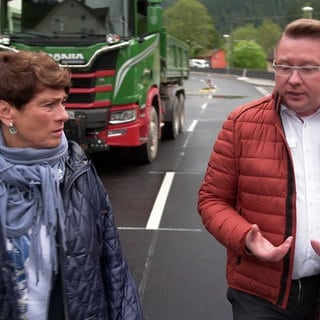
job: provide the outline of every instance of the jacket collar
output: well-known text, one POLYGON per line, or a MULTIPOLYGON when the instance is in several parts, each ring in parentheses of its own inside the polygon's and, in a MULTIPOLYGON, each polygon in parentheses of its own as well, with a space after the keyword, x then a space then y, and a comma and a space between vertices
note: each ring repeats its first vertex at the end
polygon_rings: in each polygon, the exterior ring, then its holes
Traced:
POLYGON ((281 96, 279 92, 275 90, 274 90, 272 94, 272 96, 275 102, 275 109, 280 115, 281 100, 281 96))

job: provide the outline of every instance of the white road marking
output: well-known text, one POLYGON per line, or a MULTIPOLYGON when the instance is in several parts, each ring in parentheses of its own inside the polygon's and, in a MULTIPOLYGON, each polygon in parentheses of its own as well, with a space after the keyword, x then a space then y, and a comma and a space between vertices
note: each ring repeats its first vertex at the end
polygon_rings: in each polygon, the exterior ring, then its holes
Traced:
MULTIPOLYGON (((193 120, 190 126, 188 127, 187 132, 193 132, 198 122, 198 120, 193 120)), ((202 115, 207 106, 207 103, 204 103, 201 107, 202 110, 200 116, 202 115)))
POLYGON ((148 230, 155 230, 159 228, 159 227, 163 212, 166 202, 171 186, 175 173, 173 172, 167 172, 163 180, 161 187, 159 191, 152 210, 147 223, 146 228, 148 230))
POLYGON ((259 92, 266 96, 270 95, 270 92, 261 87, 255 87, 259 92))
POLYGON ((198 120, 193 120, 191 124, 188 128, 187 131, 189 132, 193 132, 194 129, 197 124, 198 120))
POLYGON ((204 103, 201 107, 202 110, 206 109, 207 105, 207 103, 204 103))
MULTIPOLYGON (((203 229, 197 228, 158 228, 157 230, 161 231, 176 232, 203 232, 203 229)), ((138 231, 143 231, 147 229, 144 227, 119 227, 116 229, 121 230, 138 231)))

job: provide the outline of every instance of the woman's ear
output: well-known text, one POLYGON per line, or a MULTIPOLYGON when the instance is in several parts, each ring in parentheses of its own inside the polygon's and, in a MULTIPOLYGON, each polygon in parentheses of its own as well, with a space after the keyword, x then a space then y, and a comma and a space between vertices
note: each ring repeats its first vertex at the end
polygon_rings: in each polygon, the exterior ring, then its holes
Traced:
POLYGON ((12 124, 13 119, 12 114, 13 116, 12 109, 13 108, 7 101, 3 100, 0 100, 0 121, 4 124, 8 126, 11 122, 12 124))

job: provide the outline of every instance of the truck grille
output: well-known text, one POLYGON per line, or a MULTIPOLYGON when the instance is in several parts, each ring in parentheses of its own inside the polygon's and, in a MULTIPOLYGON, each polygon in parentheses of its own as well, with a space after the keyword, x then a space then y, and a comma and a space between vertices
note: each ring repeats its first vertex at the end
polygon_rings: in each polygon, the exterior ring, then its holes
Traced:
MULTIPOLYGON (((110 78, 106 80, 106 84, 113 87, 117 56, 119 51, 111 51, 102 53, 97 57, 92 65, 84 70, 78 69, 73 69, 71 73, 75 75, 72 77, 72 88, 69 94, 67 102, 72 104, 77 103, 81 103, 81 104, 94 102, 96 99, 96 92, 93 91, 97 86, 97 80, 100 76, 97 75, 96 72, 100 72, 107 71, 111 72, 107 75, 102 76, 105 78, 110 78)), ((111 99, 111 93, 109 89, 104 91, 106 92, 105 99, 111 99)))

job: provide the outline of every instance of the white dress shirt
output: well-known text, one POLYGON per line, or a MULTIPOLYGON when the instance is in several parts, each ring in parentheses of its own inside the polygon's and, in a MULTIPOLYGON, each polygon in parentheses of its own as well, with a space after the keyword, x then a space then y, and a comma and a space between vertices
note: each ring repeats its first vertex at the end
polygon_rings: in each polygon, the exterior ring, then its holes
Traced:
POLYGON ((320 258, 313 250, 310 243, 311 239, 320 240, 320 109, 312 115, 303 118, 299 117, 292 111, 281 105, 281 116, 287 141, 290 148, 293 159, 297 198, 296 203, 297 215, 296 213, 297 229, 295 237, 295 249, 293 273, 293 279, 298 279, 320 273, 320 258))

